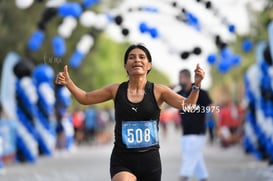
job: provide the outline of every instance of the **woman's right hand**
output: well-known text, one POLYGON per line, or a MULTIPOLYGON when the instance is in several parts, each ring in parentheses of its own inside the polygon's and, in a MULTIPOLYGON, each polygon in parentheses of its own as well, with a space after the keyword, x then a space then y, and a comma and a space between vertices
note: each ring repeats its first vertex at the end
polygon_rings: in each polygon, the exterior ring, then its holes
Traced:
POLYGON ((71 81, 68 71, 68 67, 66 64, 64 67, 64 72, 60 72, 58 73, 56 78, 55 83, 61 85, 65 85, 65 86, 67 85, 69 81, 71 81))

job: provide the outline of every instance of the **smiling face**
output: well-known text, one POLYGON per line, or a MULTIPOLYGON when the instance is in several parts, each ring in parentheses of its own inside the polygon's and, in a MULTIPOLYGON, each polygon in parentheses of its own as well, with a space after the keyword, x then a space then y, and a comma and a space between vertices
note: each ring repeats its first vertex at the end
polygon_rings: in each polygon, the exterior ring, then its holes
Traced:
POLYGON ((134 48, 129 52, 126 64, 125 63, 125 68, 129 76, 130 75, 146 75, 152 67, 152 63, 148 60, 147 56, 143 50, 139 48, 134 48))

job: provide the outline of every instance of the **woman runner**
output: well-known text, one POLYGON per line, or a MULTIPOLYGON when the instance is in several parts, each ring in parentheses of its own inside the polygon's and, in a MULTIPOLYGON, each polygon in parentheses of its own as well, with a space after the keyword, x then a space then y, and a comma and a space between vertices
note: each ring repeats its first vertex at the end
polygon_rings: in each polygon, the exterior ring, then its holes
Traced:
POLYGON ((191 106, 196 103, 199 93, 199 89, 201 86, 201 82, 205 74, 202 68, 197 64, 195 71, 194 84, 194 88, 188 98, 184 98, 164 85, 151 83, 147 79, 147 74, 152 70, 152 58, 148 49, 141 44, 129 46, 125 53, 124 60, 124 67, 128 75, 128 81, 122 83, 112 84, 96 90, 86 92, 78 87, 70 78, 67 65, 64 67, 64 71, 59 73, 56 78, 56 84, 65 85, 71 93, 80 104, 87 105, 95 104, 110 100, 114 100, 115 112, 115 140, 110 162, 110 172, 112 181, 161 181, 161 163, 159 151, 159 141, 158 128, 160 112, 160 106, 164 102, 180 110, 187 105, 191 106))

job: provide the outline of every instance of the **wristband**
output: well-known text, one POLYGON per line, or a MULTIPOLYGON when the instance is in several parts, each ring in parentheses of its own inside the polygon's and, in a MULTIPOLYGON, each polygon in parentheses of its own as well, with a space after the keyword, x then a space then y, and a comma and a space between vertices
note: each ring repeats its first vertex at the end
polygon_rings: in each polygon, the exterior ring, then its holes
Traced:
POLYGON ((196 86, 197 85, 192 85, 192 90, 196 91, 200 91, 200 87, 196 86))

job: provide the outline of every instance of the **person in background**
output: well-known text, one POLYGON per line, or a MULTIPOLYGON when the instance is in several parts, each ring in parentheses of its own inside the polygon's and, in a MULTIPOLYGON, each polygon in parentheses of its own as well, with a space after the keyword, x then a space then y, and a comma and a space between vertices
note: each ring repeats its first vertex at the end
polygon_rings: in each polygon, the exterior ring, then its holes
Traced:
POLYGON ((213 114, 211 112, 207 112, 206 115, 206 125, 208 130, 209 138, 209 143, 212 144, 214 143, 215 137, 215 128, 216 126, 213 114))
POLYGON ((85 140, 90 143, 92 143, 94 140, 96 128, 97 116, 97 110, 95 108, 91 107, 90 107, 86 109, 85 114, 84 128, 85 130, 85 140))
POLYGON ((195 175, 200 181, 206 181, 209 175, 203 156, 203 147, 205 142, 206 126, 206 112, 211 112, 216 115, 215 113, 219 111, 217 106, 212 106, 212 101, 208 93, 204 90, 192 83, 190 70, 184 69, 179 72, 179 83, 181 90, 177 93, 184 97, 188 97, 192 90, 199 91, 199 96, 195 105, 188 105, 183 108, 180 113, 181 118, 182 134, 182 163, 181 169, 180 173, 181 181, 188 181, 191 177, 195 175))
POLYGON ((72 115, 73 124, 74 128, 75 135, 75 139, 78 144, 81 144, 84 138, 84 125, 85 115, 83 110, 79 109, 77 109, 72 115))

